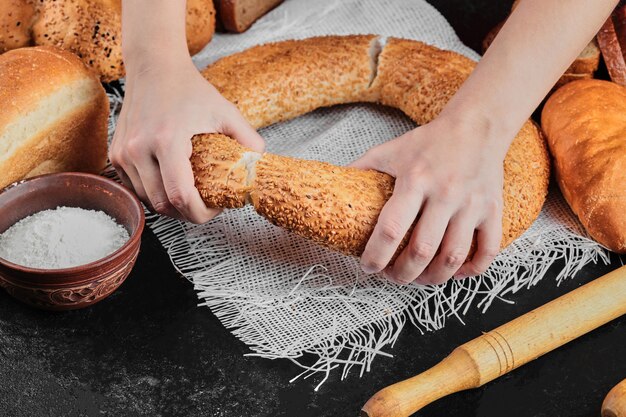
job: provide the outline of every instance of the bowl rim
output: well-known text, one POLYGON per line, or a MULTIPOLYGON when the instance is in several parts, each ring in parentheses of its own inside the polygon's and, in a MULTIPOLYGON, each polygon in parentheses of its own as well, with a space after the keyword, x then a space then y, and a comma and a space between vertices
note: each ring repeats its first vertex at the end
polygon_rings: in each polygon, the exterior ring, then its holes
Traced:
POLYGON ((82 172, 70 171, 68 172, 51 173, 39 175, 16 181, 1 189, 0 194, 28 182, 47 177, 62 177, 66 176, 75 177, 85 177, 93 179, 99 182, 111 184, 115 189, 125 195, 140 212, 140 217, 138 226, 132 232, 127 241, 115 251, 97 260, 84 264, 76 266, 64 268, 40 268, 30 267, 14 263, 0 256, 0 264, 8 268, 27 274, 34 274, 38 275, 51 274, 65 274, 70 275, 83 272, 91 269, 98 268, 118 258, 140 239, 145 225, 145 212, 142 204, 136 195, 127 188, 113 179, 108 178, 102 175, 82 172))

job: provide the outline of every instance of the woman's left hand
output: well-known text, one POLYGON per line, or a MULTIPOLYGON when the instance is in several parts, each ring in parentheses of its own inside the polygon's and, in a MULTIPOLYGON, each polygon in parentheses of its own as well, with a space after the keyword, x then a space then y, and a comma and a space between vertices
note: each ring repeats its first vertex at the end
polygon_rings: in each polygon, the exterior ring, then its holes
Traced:
POLYGON ((374 230, 361 257, 362 268, 367 273, 382 273, 389 279, 397 283, 442 284, 452 277, 459 278, 477 275, 485 271, 499 252, 502 228, 503 161, 505 154, 504 147, 490 139, 488 126, 470 123, 458 123, 441 116, 432 122, 395 139, 371 149, 353 163, 353 167, 382 171, 396 178, 393 194, 382 210, 374 230), (415 226, 408 243, 393 265, 388 265, 402 240, 415 221, 415 226), (475 232, 477 237, 476 250, 471 259, 467 259, 475 232))

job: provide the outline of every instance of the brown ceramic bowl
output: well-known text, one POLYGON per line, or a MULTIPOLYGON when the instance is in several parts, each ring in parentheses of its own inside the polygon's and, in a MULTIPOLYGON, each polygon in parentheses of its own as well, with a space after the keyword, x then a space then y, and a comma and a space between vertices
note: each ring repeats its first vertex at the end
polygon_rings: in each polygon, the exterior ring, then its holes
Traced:
POLYGON ((86 209, 101 210, 109 215, 126 228, 131 238, 122 247, 108 256, 97 261, 76 267, 60 269, 40 269, 21 266, 0 258, 0 286, 4 287, 9 294, 26 303, 39 308, 50 310, 66 310, 83 308, 102 300, 116 290, 129 274, 138 255, 145 218, 142 206, 134 194, 119 184, 101 176, 82 173, 59 173, 35 177, 12 184, 0 192, 0 234, 18 221, 41 210, 53 209, 59 206, 78 207, 86 209))

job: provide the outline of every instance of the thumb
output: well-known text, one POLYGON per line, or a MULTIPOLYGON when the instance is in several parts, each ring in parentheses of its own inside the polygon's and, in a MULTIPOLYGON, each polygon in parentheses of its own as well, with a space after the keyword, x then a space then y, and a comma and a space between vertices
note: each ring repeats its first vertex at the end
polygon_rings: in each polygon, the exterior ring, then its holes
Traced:
POLYGON ((381 161, 385 158, 382 158, 384 151, 383 145, 379 145, 368 150, 359 158, 354 161, 347 166, 351 167, 365 170, 370 169, 381 171, 385 171, 381 165, 381 161))
POLYGON ((265 148, 265 141, 258 133, 243 117, 240 113, 237 112, 225 121, 223 128, 223 133, 233 138, 243 145, 248 147, 257 152, 263 152, 265 148))

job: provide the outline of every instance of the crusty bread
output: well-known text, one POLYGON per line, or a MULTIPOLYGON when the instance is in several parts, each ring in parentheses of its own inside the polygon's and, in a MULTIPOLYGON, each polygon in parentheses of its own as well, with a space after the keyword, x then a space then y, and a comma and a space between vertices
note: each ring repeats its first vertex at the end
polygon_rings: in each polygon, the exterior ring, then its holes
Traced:
MULTIPOLYGON (((236 104, 246 119, 256 128, 298 116, 319 107, 361 101, 376 102, 399 108, 419 124, 427 123, 435 117, 475 67, 474 62, 456 53, 441 50, 416 41, 390 38, 381 50, 376 35, 334 36, 282 42, 258 46, 218 61, 202 72, 229 100, 236 104)), ((252 152, 222 134, 207 134, 194 137, 191 161, 195 174, 196 186, 208 207, 240 208, 251 200, 257 210, 271 222, 345 254, 360 255, 375 225, 381 209, 393 191, 394 178, 382 173, 334 166, 325 163, 252 152)), ((523 233, 537 217, 545 200, 549 178, 549 160, 545 144, 538 128, 529 120, 514 140, 504 162, 504 202, 502 248, 523 233)))
POLYGON ((215 0, 215 3, 219 19, 224 29, 231 32, 240 33, 245 31, 258 19, 280 4, 284 0, 215 0))
POLYGON ((107 150, 108 100, 104 90, 98 79, 90 72, 76 56, 60 49, 49 47, 34 47, 12 50, 0 56, 0 102, 4 103, 0 117, 0 188, 23 178, 46 173, 66 171, 82 171, 98 173, 105 167, 107 150))
POLYGON ((10 50, 31 45, 32 38, 31 31, 31 27, 35 17, 35 11, 34 0, 2 0, 0 3, 0 54, 10 50))
POLYGON ((236 105, 251 125, 257 128, 296 117, 320 107, 356 101, 376 101, 379 97, 368 93, 372 77, 373 60, 368 51, 377 47, 375 35, 357 35, 345 37, 332 36, 306 39, 295 41, 291 40, 254 47, 234 55, 224 57, 201 72, 220 92, 223 96, 236 105))
POLYGON ((588 232, 594 239, 615 252, 626 253, 626 88, 607 81, 595 80, 583 80, 570 83, 556 91, 547 102, 542 112, 542 122, 554 160, 557 180, 565 198, 588 232))
POLYGON ((73 52, 81 58, 83 62, 100 75, 102 81, 107 82, 123 77, 124 71, 122 60, 121 41, 121 22, 119 5, 112 0, 108 6, 103 6, 100 1, 78 0, 41 0, 38 6, 38 18, 33 26, 33 37, 35 45, 52 45, 73 52))
POLYGON ((186 32, 188 48, 191 55, 198 53, 210 42, 215 31, 215 25, 216 15, 213 0, 187 0, 186 32))
MULTIPOLYGON (((3 0, 0 4, 0 52, 32 44, 56 46, 70 51, 76 54, 106 82, 118 79, 124 76, 121 47, 121 0, 3 0)), ((212 0, 187 0, 187 21, 186 30, 188 45, 191 54, 197 53, 211 40, 215 26, 215 13, 212 0)))
POLYGON ((597 40, 601 50, 608 71, 612 81, 626 87, 626 5, 617 8, 612 15, 607 20, 597 35, 597 40))
POLYGON ((197 186, 207 205, 214 207, 243 207, 249 200, 258 212, 274 224, 345 254, 359 256, 363 250, 383 205, 390 197, 393 190, 394 179, 390 176, 376 171, 334 166, 324 162, 304 160, 269 154, 262 155, 244 147, 225 135, 213 134, 209 135, 197 135, 193 140, 192 162, 197 174, 197 186))

